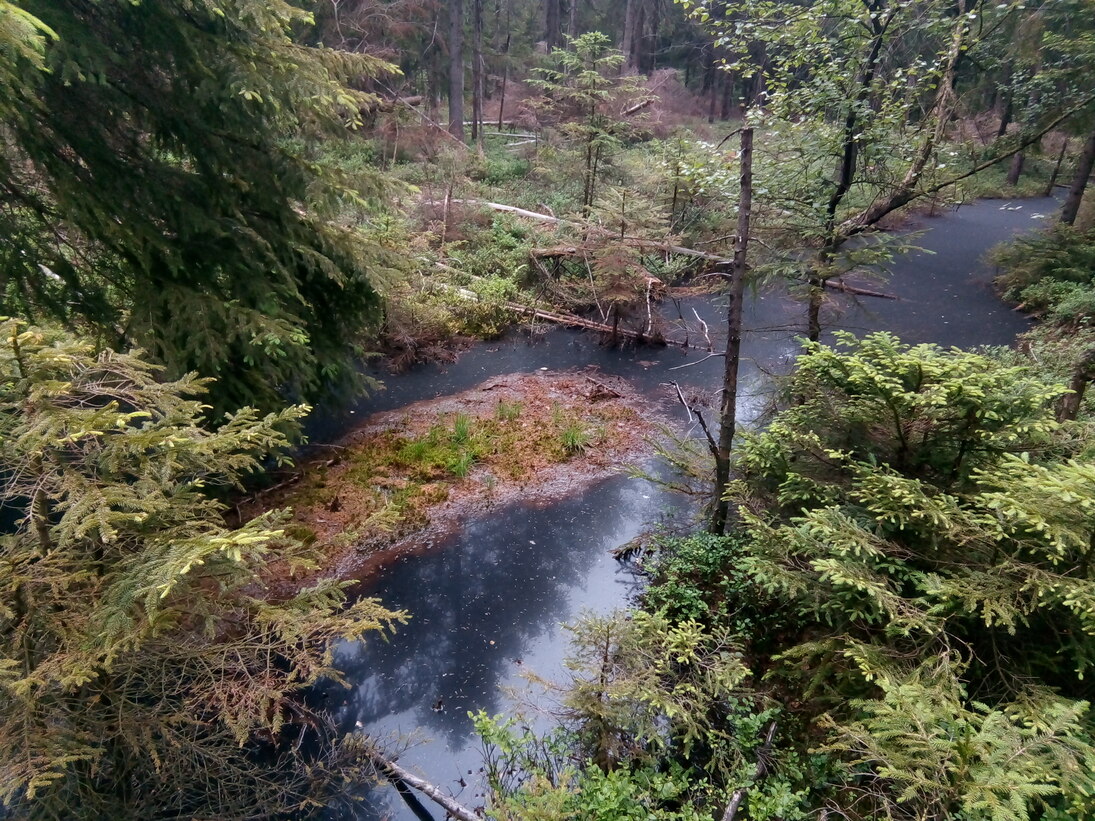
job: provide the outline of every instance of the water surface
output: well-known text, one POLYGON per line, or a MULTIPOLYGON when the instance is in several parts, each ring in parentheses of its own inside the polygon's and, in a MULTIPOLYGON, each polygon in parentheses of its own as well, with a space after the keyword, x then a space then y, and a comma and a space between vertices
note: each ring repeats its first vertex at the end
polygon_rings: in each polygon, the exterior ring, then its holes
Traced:
MULTIPOLYGON (((479 744, 472 734, 467 711, 503 712, 513 706, 501 688, 521 684, 521 671, 531 669, 546 677, 561 676, 568 634, 562 627, 585 611, 605 612, 626 605, 636 581, 610 557, 613 551, 683 504, 646 481, 622 476, 605 480, 577 496, 549 505, 507 504, 469 522, 438 552, 398 561, 366 592, 412 614, 412 620, 388 641, 341 646, 337 657, 353 686, 348 691, 330 687, 321 694, 345 732, 359 728, 379 738, 413 737, 399 761, 472 806, 481 806, 479 744)), ((897 260, 887 283, 870 286, 900 296, 894 301, 832 294, 823 316, 827 327, 859 331, 890 330, 909 342, 933 342, 946 346, 1009 345, 1029 322, 995 298, 990 289, 991 271, 979 261, 988 247, 1041 224, 1033 216, 1052 212, 1055 201, 1023 200, 1016 211, 1001 201, 982 201, 922 223, 916 243, 921 249, 897 260)), ((721 383, 722 359, 678 348, 605 348, 587 333, 556 329, 532 336, 520 334, 499 342, 477 345, 455 364, 425 366, 398 377, 384 376, 388 389, 347 409, 316 418, 311 429, 313 440, 326 442, 367 414, 467 389, 497 374, 594 366, 629 379, 654 403, 685 420, 667 383, 676 381, 687 394, 714 396, 721 383)), ((774 389, 772 375, 787 371, 805 326, 804 307, 780 288, 768 288, 748 298, 738 417, 748 424, 767 407, 774 389)), ((391 787, 377 787, 354 818, 412 819, 416 817, 391 787)), ((680 304, 680 315, 691 319, 690 339, 700 339, 693 310, 709 324, 714 348, 721 351, 726 336, 719 334, 724 308, 717 297, 680 304)))

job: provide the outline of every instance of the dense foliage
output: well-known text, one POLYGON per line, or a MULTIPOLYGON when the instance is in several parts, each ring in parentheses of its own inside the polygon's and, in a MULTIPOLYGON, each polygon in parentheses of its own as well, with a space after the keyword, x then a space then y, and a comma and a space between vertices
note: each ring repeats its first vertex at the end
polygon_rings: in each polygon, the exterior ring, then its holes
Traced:
POLYGON ((993 261, 1005 271, 996 281, 1006 297, 1020 303, 1025 309, 1045 315, 1054 324, 1088 328, 1095 317, 1095 228, 1082 229, 1060 223, 1047 232, 1022 237, 997 249, 993 261))
POLYGON ((211 494, 235 487, 247 474, 260 470, 267 455, 281 451, 303 408, 265 415, 243 408, 214 433, 201 427, 206 383, 190 375, 169 383, 139 355, 103 352, 60 332, 6 320, 0 327, 0 503, 7 525, 0 539, 0 736, 6 752, 0 768, 0 806, 20 818, 270 817, 329 798, 357 761, 351 750, 323 736, 324 755, 305 763, 297 750, 275 745, 287 722, 324 732, 322 721, 305 710, 296 696, 319 677, 333 675, 329 646, 337 637, 361 637, 398 617, 367 598, 347 607, 339 584, 325 582, 276 602, 265 589, 272 570, 313 567, 317 557, 282 530, 283 515, 275 512, 231 528, 225 524, 226 505, 211 494))

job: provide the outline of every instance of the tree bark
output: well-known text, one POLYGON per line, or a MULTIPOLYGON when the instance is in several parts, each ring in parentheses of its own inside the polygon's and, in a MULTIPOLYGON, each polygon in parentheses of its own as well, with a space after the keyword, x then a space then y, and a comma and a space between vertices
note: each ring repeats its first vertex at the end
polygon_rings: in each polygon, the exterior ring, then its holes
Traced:
POLYGON ((626 57, 621 68, 621 73, 627 73, 635 68, 636 62, 637 40, 636 29, 642 0, 627 0, 626 4, 621 46, 620 50, 626 57))
POLYGON ((544 39, 549 51, 562 45, 562 15, 561 0, 545 0, 544 6, 545 34, 544 39))
POLYGON ((735 432, 744 288, 751 217, 753 128, 744 127, 740 137, 740 171, 738 219, 727 318, 727 346, 725 355, 722 400, 720 407, 720 431, 716 457, 715 502, 709 531, 719 535, 725 532, 730 504, 724 498, 730 475, 730 460, 735 432))
POLYGON ((449 121, 448 130, 450 134, 462 143, 465 141, 464 122, 464 71, 463 48, 463 0, 449 0, 450 26, 449 51, 450 63, 449 90, 449 121))
POLYGON ((1052 196, 1069 143, 1069 139, 1067 138, 1063 141, 1049 181, 1044 192, 1044 196, 1048 197, 1052 196))
POLYGON ((1061 211, 1060 222, 1072 225, 1075 221, 1090 176, 1095 165, 1095 132, 1093 132, 1087 140, 1068 194, 1061 211))
POLYGON ((1013 187, 1017 185, 1022 173, 1025 163, 1025 153, 1020 151, 1013 155, 1006 180, 1007 184, 1013 187))
POLYGON ((472 76, 473 80, 472 99, 472 121, 471 134, 472 138, 478 145, 482 146, 484 82, 484 71, 482 47, 483 25, 482 0, 473 0, 473 55, 472 76))
POLYGON ((1085 394, 1088 383, 1095 375, 1095 347, 1090 347, 1083 354, 1073 369, 1069 385, 1070 393, 1064 395, 1060 398, 1057 410, 1057 420, 1061 422, 1075 420, 1077 416, 1085 394))

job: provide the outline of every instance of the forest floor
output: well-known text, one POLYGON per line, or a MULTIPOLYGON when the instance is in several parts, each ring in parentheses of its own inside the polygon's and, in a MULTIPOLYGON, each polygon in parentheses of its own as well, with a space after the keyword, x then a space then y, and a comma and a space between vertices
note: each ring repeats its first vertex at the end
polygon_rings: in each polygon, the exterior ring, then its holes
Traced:
POLYGON ((239 513, 248 518, 267 510, 292 508, 292 519, 286 531, 319 547, 322 567, 305 574, 281 567, 269 584, 275 596, 326 576, 364 582, 399 558, 440 548, 464 520, 509 502, 544 503, 573 494, 647 457, 653 449, 651 440, 665 420, 652 412, 649 397, 641 397, 626 381, 591 368, 581 371, 520 373, 494 377, 470 390, 371 416, 336 445, 339 456, 302 462, 288 480, 242 505, 239 513))

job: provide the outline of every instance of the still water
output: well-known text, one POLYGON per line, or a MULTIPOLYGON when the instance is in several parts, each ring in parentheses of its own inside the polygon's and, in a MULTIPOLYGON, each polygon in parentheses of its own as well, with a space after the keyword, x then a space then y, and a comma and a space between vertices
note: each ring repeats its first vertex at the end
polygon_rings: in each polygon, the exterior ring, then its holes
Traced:
MULTIPOLYGON (((467 711, 504 712, 514 705, 504 688, 521 686, 525 669, 549 678, 561 679, 569 634, 564 627, 585 612, 607 612, 627 605, 637 581, 613 560, 610 552, 681 508, 682 502, 644 480, 618 476, 602 482, 569 499, 545 505, 511 504, 469 521, 437 552, 400 560, 362 594, 379 597, 388 607, 408 610, 413 618, 388 640, 341 646, 336 655, 352 687, 321 689, 318 693, 346 733, 357 728, 404 750, 399 761, 472 807, 482 806, 479 747, 467 711)), ((862 332, 889 330, 911 343, 934 342, 945 346, 1010 345, 1029 322, 995 298, 990 289, 991 272, 980 260, 987 249, 1017 233, 1038 228, 1057 205, 1051 198, 1016 202, 982 201, 919 224, 915 250, 896 261, 886 282, 869 286, 899 296, 892 301, 833 294, 824 316, 826 327, 862 332)), ((354 406, 312 421, 312 441, 328 441, 368 414, 460 391, 498 374, 595 366, 628 379, 663 409, 676 414, 668 382, 677 381, 686 392, 713 395, 721 381, 722 359, 678 348, 605 348, 588 334, 560 329, 476 346, 452 365, 423 367, 396 377, 385 377, 386 390, 354 406)), ((747 424, 771 404, 772 375, 788 370, 805 327, 803 306, 783 290, 765 289, 747 299, 738 418, 747 424)), ((690 340, 700 340, 697 315, 708 323, 715 351, 725 346, 717 334, 725 308, 716 296, 667 307, 670 315, 688 318, 690 340)), ((353 818, 411 820, 419 818, 392 787, 373 787, 353 818)), ((430 804, 427 811, 440 820, 444 812, 430 804)))

